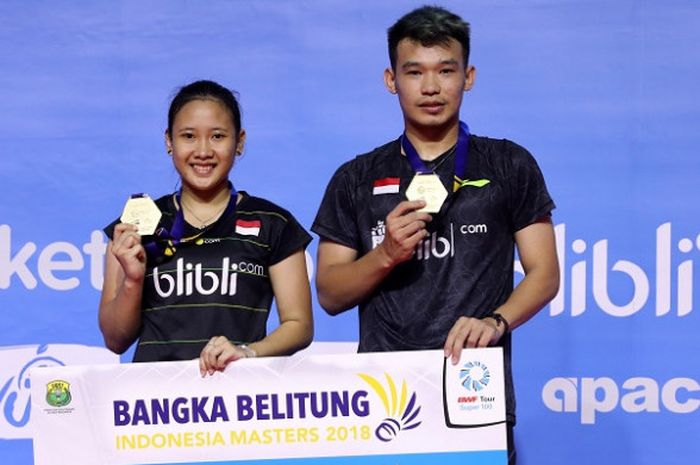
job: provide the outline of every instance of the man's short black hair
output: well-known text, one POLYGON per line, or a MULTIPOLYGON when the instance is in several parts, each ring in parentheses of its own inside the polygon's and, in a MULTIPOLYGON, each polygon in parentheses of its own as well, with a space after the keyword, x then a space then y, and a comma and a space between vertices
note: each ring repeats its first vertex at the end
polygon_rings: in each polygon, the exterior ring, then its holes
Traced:
POLYGON ((392 69, 396 70, 397 50, 398 43, 405 38, 418 42, 424 46, 447 45, 452 38, 462 45, 464 66, 467 67, 470 48, 470 25, 457 15, 441 7, 435 6, 423 6, 412 11, 403 16, 392 26, 388 30, 388 49, 392 69))

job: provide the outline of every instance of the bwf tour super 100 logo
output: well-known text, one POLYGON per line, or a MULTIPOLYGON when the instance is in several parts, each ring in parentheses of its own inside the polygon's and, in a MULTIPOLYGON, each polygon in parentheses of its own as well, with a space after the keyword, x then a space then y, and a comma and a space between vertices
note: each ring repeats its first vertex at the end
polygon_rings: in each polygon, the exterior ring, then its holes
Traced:
POLYGON ((489 383, 491 375, 487 366, 478 361, 466 363, 462 368, 459 374, 462 386, 468 390, 477 392, 483 390, 489 383))
POLYGON ((384 442, 388 442, 394 439, 400 432, 411 430, 417 427, 422 423, 419 418, 421 408, 417 403, 417 399, 415 391, 409 394, 407 384, 404 379, 398 389, 397 384, 389 374, 385 373, 386 385, 384 385, 377 379, 367 374, 358 374, 358 376, 368 384, 380 399, 383 405, 387 416, 375 429, 375 436, 380 440, 384 442))
POLYGON ((459 379, 461 386, 469 392, 469 395, 458 395, 457 402, 460 410, 466 411, 483 410, 488 410, 492 409, 495 397, 483 394, 492 379, 492 376, 488 366, 481 361, 475 360, 464 363, 459 370, 459 379))
POLYGON ((445 422, 448 428, 466 428, 486 426, 505 422, 505 398, 503 376, 502 348, 493 347, 478 350, 482 352, 472 354, 469 350, 470 357, 455 366, 446 359, 443 363, 443 404, 445 416, 445 422))

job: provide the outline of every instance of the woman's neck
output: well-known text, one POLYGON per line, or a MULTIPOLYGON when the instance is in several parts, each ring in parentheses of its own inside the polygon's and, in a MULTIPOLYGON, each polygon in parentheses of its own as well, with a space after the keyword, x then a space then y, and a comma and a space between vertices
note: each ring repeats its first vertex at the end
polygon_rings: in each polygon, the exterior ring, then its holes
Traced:
POLYGON ((186 222, 199 228, 206 227, 213 223, 219 218, 226 208, 230 199, 230 188, 227 182, 220 188, 202 193, 183 186, 180 200, 186 222))
POLYGON ((205 191, 199 191, 183 185, 181 192, 181 199, 188 202, 191 205, 218 205, 223 202, 227 202, 230 195, 231 190, 228 182, 225 182, 213 189, 205 191))

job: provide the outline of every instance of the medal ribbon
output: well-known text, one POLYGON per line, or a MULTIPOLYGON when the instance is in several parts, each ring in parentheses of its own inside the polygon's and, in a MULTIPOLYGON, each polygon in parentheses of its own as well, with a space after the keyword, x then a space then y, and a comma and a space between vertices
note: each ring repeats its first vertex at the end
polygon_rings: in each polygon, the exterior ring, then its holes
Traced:
MULTIPOLYGON (((180 189, 175 196, 177 211, 176 215, 170 230, 163 227, 158 228, 154 234, 156 240, 145 245, 147 253, 155 256, 162 255, 171 256, 175 253, 177 245, 195 240, 205 233, 209 229, 208 227, 193 236, 183 237, 186 223, 184 217, 184 212, 181 206, 181 197, 182 191, 180 189)), ((228 183, 231 190, 231 198, 226 208, 219 217, 222 217, 230 214, 236 209, 237 191, 231 182, 228 183)))
MULTIPOLYGON (((460 120, 458 138, 455 150, 455 158, 453 171, 454 175, 453 192, 456 192, 461 186, 466 171, 468 156, 469 134, 470 136, 468 125, 460 120)), ((404 132, 401 137, 401 144, 405 154, 412 167, 413 171, 419 174, 430 174, 434 172, 427 167, 410 141, 404 132)))

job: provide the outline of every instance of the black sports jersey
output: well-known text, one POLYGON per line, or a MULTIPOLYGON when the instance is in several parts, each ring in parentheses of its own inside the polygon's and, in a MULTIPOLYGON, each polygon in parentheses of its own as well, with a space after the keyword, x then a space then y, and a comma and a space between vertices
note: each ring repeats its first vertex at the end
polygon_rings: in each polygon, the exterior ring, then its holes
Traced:
MULTIPOLYGON (((364 303, 359 304, 360 335, 359 352, 429 349, 442 348, 448 332, 460 316, 483 318, 506 301, 513 289, 514 233, 550 213, 554 206, 535 160, 525 149, 510 141, 492 139, 471 135, 470 140, 465 184, 453 194, 453 155, 449 151, 433 164, 450 195, 440 211, 427 226, 429 236, 418 245, 412 259, 397 266, 364 303)), ((361 257, 381 243, 384 237, 386 215, 401 201, 414 173, 397 140, 389 143, 342 165, 330 181, 312 228, 321 237, 355 249, 361 257)), ((509 419, 514 421, 514 401, 510 364, 510 334, 502 340, 505 352, 507 405, 509 419)))
MULTIPOLYGON (((242 199, 235 208, 228 208, 216 222, 203 231, 186 224, 183 238, 199 235, 197 238, 177 245, 172 256, 161 255, 148 257, 142 302, 142 324, 134 361, 184 360, 197 358, 206 342, 213 336, 222 335, 235 343, 252 343, 265 337, 267 320, 273 297, 268 268, 308 245, 311 238, 289 212, 268 201, 242 193, 242 199)), ((170 230, 176 211, 175 195, 167 195, 155 201, 163 215, 159 225, 170 230)), ((116 222, 105 228, 105 232, 111 239, 116 222)), ((143 239, 145 244, 153 239, 152 235, 143 239)))

